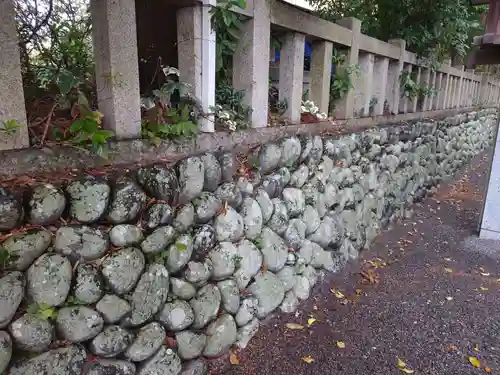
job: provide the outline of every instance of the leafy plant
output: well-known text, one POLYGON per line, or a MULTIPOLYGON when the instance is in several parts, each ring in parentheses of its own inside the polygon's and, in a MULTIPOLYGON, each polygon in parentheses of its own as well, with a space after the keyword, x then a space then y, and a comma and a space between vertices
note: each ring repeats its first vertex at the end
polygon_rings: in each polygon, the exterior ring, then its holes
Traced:
POLYGON ((149 139, 153 144, 158 145, 162 139, 173 139, 181 137, 189 137, 193 136, 197 133, 198 129, 196 121, 200 114, 201 110, 201 106, 191 94, 189 85, 179 81, 179 71, 175 68, 171 67, 167 67, 163 69, 166 79, 166 83, 159 89, 153 91, 153 98, 142 98, 143 117, 141 133, 143 137, 149 139))
POLYGON ((5 120, 3 123, 3 127, 0 127, 0 132, 2 132, 9 136, 11 136, 17 133, 22 127, 22 125, 18 122, 15 120, 11 119, 9 120, 5 120))
POLYGON ((217 82, 228 81, 230 76, 230 68, 232 64, 232 59, 237 48, 237 44, 239 40, 243 26, 243 16, 232 11, 232 8, 246 9, 246 4, 245 0, 229 0, 227 1, 218 1, 216 6, 210 8, 211 20, 211 26, 216 35, 216 72, 217 82))
POLYGON ((39 303, 41 304, 34 303, 28 307, 27 312, 32 315, 36 316, 44 320, 55 320, 57 317, 57 310, 53 307, 45 303, 39 303))
POLYGON ((252 112, 252 108, 244 103, 245 92, 241 90, 235 90, 227 81, 218 82, 216 89, 215 97, 217 105, 213 108, 211 110, 214 114, 216 122, 232 131, 242 128, 248 127, 250 120, 250 116, 252 112))
POLYGON ((329 112, 333 113, 335 106, 335 102, 345 97, 349 90, 353 89, 353 75, 359 78, 360 74, 359 66, 355 65, 346 65, 346 55, 340 53, 336 50, 333 51, 332 64, 335 69, 334 73, 331 77, 329 107, 329 112))
POLYGON ((301 109, 301 113, 303 114, 307 113, 312 115, 318 119, 319 120, 325 120, 328 116, 324 113, 320 112, 318 107, 317 107, 313 101, 309 100, 302 102, 301 109))

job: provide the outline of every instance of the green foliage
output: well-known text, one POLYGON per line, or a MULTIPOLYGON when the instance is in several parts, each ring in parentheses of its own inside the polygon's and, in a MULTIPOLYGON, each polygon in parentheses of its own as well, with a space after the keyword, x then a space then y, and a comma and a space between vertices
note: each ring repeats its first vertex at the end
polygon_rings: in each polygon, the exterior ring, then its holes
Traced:
POLYGON ((142 98, 142 105, 144 114, 143 118, 141 131, 142 137, 149 139, 154 144, 158 146, 162 139, 171 139, 191 137, 197 134, 198 128, 196 122, 200 111, 200 107, 196 99, 190 94, 190 86, 184 83, 179 80, 179 72, 176 68, 170 67, 162 69, 167 81, 159 89, 153 90, 153 98, 142 98))
POLYGON ((262 236, 258 236, 254 241, 253 239, 253 244, 260 250, 262 250, 264 247, 264 243, 263 238, 262 236))
POLYGON ((334 113, 335 102, 345 97, 345 96, 353 87, 353 76, 359 77, 361 73, 357 65, 346 65, 346 55, 340 53, 335 49, 332 58, 332 63, 335 67, 335 71, 331 78, 329 106, 329 113, 334 113))
POLYGON ((31 305, 30 305, 27 310, 28 313, 44 320, 55 320, 57 317, 57 310, 53 307, 45 303, 41 303, 39 304, 35 303, 31 305))
POLYGON ((212 107, 211 110, 214 115, 216 124, 217 124, 231 131, 248 127, 250 120, 250 116, 252 111, 251 107, 244 104, 244 91, 235 90, 227 81, 222 81, 217 84, 215 96, 216 96, 216 106, 212 107))
POLYGON ((22 125, 18 122, 15 120, 11 119, 9 120, 5 120, 3 123, 3 127, 0 127, 0 132, 5 134, 9 136, 11 136, 17 133, 22 127, 22 125))
POLYGON ((83 146, 90 144, 91 150, 98 155, 105 158, 107 157, 108 149, 108 140, 114 136, 113 132, 106 130, 100 128, 100 118, 98 121, 95 116, 90 115, 75 121, 71 126, 69 130, 70 140, 74 145, 83 146))
POLYGON ((328 0, 308 0, 318 11, 323 18, 333 21, 346 17, 356 17, 362 21, 362 32, 378 39, 385 40, 400 38, 406 40, 408 49, 420 56, 429 58, 436 61, 441 61, 447 57, 464 57, 471 45, 472 35, 478 35, 483 28, 479 21, 480 15, 486 7, 473 7, 468 0, 352 0, 348 1, 328 0))
POLYGON ((403 71, 400 76, 400 87, 402 95, 403 96, 412 99, 418 96, 419 94, 419 89, 420 89, 418 85, 412 78, 411 73, 407 71, 403 71))
POLYGON ((4 270, 9 267, 12 263, 16 261, 19 257, 17 254, 13 254, 8 251, 8 250, 1 246, 0 247, 0 271, 4 270))
POLYGON ((426 97, 431 97, 436 95, 438 91, 434 88, 424 87, 419 86, 413 79, 410 72, 405 71, 400 74, 400 87, 402 96, 406 97, 412 100, 416 98, 421 100, 426 97))
POLYGON ((243 25, 242 21, 244 17, 232 11, 232 8, 246 9, 246 4, 245 0, 229 0, 227 1, 218 1, 216 6, 210 8, 211 20, 211 26, 216 34, 216 68, 217 82, 228 81, 230 76, 230 68, 232 64, 232 59, 237 47, 243 25))

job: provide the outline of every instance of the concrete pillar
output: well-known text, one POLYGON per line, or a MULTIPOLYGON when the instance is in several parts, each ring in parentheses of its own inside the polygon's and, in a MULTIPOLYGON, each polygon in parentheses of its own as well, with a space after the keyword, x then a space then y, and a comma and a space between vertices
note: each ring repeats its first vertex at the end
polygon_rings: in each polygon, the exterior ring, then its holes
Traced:
POLYGON ((178 64, 180 75, 180 80, 190 85, 193 95, 201 100, 202 94, 202 8, 199 6, 193 6, 191 7, 179 8, 177 11, 177 44, 178 64))
POLYGON ((304 59, 305 35, 300 33, 290 32, 284 36, 280 54, 279 81, 279 94, 280 100, 285 100, 287 103, 287 108, 284 115, 287 119, 294 123, 300 122, 301 114, 301 106, 303 91, 304 59))
POLYGON ((399 105, 401 100, 400 83, 400 77, 404 67, 404 62, 406 42, 401 39, 396 39, 392 40, 389 40, 389 43, 396 45, 400 47, 400 55, 399 60, 393 60, 389 62, 387 80, 386 98, 388 102, 389 107, 389 111, 395 114, 399 113, 399 105))
POLYGON ((433 97, 432 106, 432 110, 436 110, 440 109, 440 102, 443 89, 443 82, 444 84, 443 77, 443 73, 441 72, 435 72, 435 96, 433 97))
POLYGON ((457 90, 456 103, 456 107, 459 108, 462 106, 462 102, 463 94, 462 95, 464 76, 464 66, 462 65, 457 67, 459 68, 457 69, 461 69, 460 77, 457 80, 457 86, 458 84, 457 90))
POLYGON ((233 58, 233 87, 237 90, 244 90, 245 94, 244 103, 252 108, 251 121, 252 127, 257 128, 266 127, 268 123, 269 61, 270 61, 270 17, 268 0, 254 0, 253 18, 244 21, 242 34, 238 43, 237 50, 233 58))
MULTIPOLYGON (((202 36, 202 88, 201 103, 205 113, 210 113, 212 108, 215 104, 216 76, 216 36, 214 31, 212 28, 210 11, 216 4, 216 0, 203 0, 201 19, 202 28, 201 32, 202 36)), ((213 116, 212 114, 201 119, 199 129, 203 132, 215 132, 215 124, 213 116)))
POLYGON ((441 89, 438 95, 438 107, 437 109, 441 110, 447 108, 447 105, 449 94, 450 77, 448 73, 442 73, 442 80, 441 89))
MULTIPOLYGON (((423 89, 428 89, 432 86, 430 81, 431 77, 431 72, 429 68, 421 68, 421 72, 420 87, 423 89)), ((429 95, 425 95, 422 99, 420 104, 421 104, 420 112, 421 111, 428 111, 430 106, 431 101, 431 97, 429 95)), ((418 107, 416 111, 419 111, 418 107)))
MULTIPOLYGON (((389 63, 389 59, 385 57, 376 57, 375 59, 373 71, 373 98, 376 98, 376 102, 374 108, 374 115, 380 115, 384 114, 384 108, 386 105, 386 101, 387 83, 389 63)), ((389 107, 388 102, 387 103, 387 107, 389 107)))
POLYGON ((106 128, 112 130, 118 138, 134 138, 140 136, 141 128, 140 97, 138 63, 137 40, 135 6, 135 0, 92 0, 91 5, 93 32, 97 92, 99 109, 104 115, 103 123, 106 128))
POLYGON ((370 53, 360 53, 359 58, 359 65, 360 73, 359 77, 354 77, 354 81, 353 83, 355 96, 354 101, 354 117, 364 117, 369 115, 370 104, 373 99, 373 82, 374 60, 374 55, 370 53))
POLYGON ((479 237, 483 239, 500 239, 500 217, 498 214, 498 207, 500 203, 500 133, 498 130, 498 123, 500 119, 498 115, 497 124, 497 130, 495 135, 496 139, 495 140, 494 149, 489 171, 489 178, 486 191, 486 195, 483 207, 481 220, 479 237))
MULTIPOLYGON (((399 109, 399 113, 407 113, 409 110, 409 106, 410 100, 405 94, 402 90, 402 88, 400 88, 400 94, 399 109)), ((413 67, 409 64, 408 64, 404 66, 403 72, 405 72, 411 75, 413 67)), ((397 78, 400 80, 401 76, 397 78)))
POLYGON ((15 131, 12 135, 8 135, 0 131, 0 150, 28 147, 29 142, 24 95, 21 73, 21 68, 15 17, 14 0, 0 0, 0 129, 4 128, 5 121, 15 121, 15 123, 21 125, 21 128, 15 131))
POLYGON ((430 75, 430 87, 432 90, 431 94, 429 98, 427 109, 429 111, 433 110, 435 101, 437 97, 437 71, 433 70, 430 75))
POLYGON ((449 108, 455 108, 456 104, 456 100, 457 92, 456 94, 457 82, 457 77, 453 76, 451 76, 451 82, 449 104, 449 108))
POLYGON ((309 94, 311 100, 319 107, 321 112, 328 113, 330 90, 333 44, 327 41, 319 41, 313 42, 312 49, 309 94))
MULTIPOLYGON (((418 86, 421 80, 421 67, 415 66, 414 65, 412 72, 412 79, 418 86)), ((419 101, 419 99, 418 95, 415 97, 410 99, 408 105, 408 112, 412 112, 413 113, 418 111, 417 105, 419 101)))
MULTIPOLYGON (((337 21, 338 24, 351 30, 352 32, 351 44, 346 61, 346 65, 358 65, 359 53, 359 44, 361 33, 361 21, 353 17, 349 17, 337 21)), ((336 108, 335 115, 337 118, 346 119, 353 118, 354 114, 354 90, 349 90, 344 97, 336 103, 336 108)), ((356 78, 353 74, 350 79, 355 80, 356 78)))

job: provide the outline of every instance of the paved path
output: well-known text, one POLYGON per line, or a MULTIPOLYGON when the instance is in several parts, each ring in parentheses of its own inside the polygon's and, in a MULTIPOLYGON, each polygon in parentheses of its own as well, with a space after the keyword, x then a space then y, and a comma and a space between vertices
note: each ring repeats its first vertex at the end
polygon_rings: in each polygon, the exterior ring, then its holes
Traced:
POLYGON ((441 187, 436 195, 415 209, 414 217, 387 230, 378 237, 376 242, 357 264, 351 264, 340 274, 332 275, 314 290, 312 299, 301 305, 296 316, 279 314, 262 327, 247 349, 237 354, 240 366, 230 366, 228 358, 221 358, 214 363, 211 375, 379 375, 404 374, 396 365, 396 357, 404 359, 408 369, 415 370, 414 374, 453 375, 484 374, 491 370, 491 374, 500 374, 500 281, 500 243, 477 240, 475 236, 479 220, 483 188, 486 184, 488 156, 483 155, 471 163, 471 167, 458 176, 454 182, 441 187), (380 282, 372 284, 360 275, 361 268, 371 268, 369 261, 379 262, 377 257, 388 263, 373 270, 380 282), (288 323, 306 324, 311 315, 318 321, 310 327, 300 330, 291 330, 284 326, 288 323), (347 303, 331 294, 331 287, 341 291, 347 298, 347 303), (474 368, 469 362, 469 355, 479 359, 481 368, 474 368), (315 361, 309 364, 300 359, 310 355, 315 361), (344 350, 337 347, 337 340, 345 343, 344 350))

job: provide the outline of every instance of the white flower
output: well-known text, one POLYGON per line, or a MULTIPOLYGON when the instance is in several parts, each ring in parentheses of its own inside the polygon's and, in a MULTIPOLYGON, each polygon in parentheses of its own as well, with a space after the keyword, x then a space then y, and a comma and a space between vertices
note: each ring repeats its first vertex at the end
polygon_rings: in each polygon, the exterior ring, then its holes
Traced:
POLYGON ((162 69, 165 76, 174 75, 179 76, 180 74, 178 69, 174 67, 166 67, 162 69))

